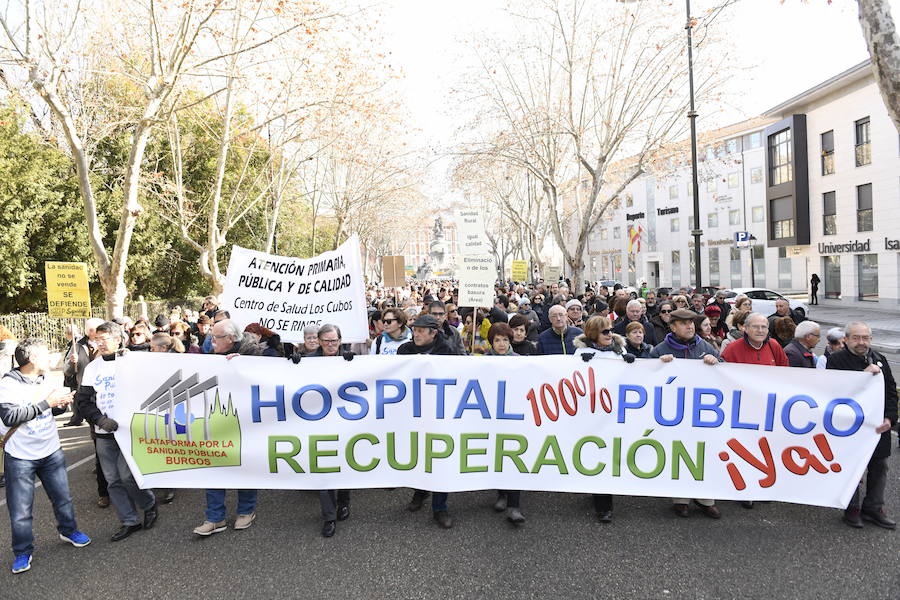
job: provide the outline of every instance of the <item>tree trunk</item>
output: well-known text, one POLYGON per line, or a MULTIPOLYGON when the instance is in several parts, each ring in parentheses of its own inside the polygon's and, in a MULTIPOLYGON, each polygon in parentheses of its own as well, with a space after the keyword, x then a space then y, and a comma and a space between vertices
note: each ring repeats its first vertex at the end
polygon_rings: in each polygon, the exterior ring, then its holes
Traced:
POLYGON ((888 0, 858 0, 860 22, 872 61, 873 70, 884 102, 897 130, 900 131, 900 45, 888 0))

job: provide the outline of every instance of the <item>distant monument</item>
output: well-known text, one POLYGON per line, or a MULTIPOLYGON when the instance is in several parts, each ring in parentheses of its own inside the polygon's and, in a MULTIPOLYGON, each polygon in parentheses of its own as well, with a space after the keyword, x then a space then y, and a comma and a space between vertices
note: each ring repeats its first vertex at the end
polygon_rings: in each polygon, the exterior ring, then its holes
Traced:
POLYGON ((454 275, 455 268, 447 248, 447 244, 444 238, 444 229, 441 217, 439 215, 435 220, 433 225, 428 257, 417 269, 416 278, 421 280, 433 278, 444 279, 451 279, 454 275))

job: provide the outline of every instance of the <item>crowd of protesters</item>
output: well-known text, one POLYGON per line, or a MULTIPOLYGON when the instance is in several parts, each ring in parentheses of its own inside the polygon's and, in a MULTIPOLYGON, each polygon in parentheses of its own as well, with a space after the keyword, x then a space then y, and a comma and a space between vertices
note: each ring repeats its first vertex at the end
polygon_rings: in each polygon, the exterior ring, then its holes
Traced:
MULTIPOLYGON (((858 489, 842 516, 845 523, 857 529, 866 521, 891 530, 896 526, 883 510, 891 427, 897 424, 897 389, 886 358, 871 348, 872 332, 864 322, 828 330, 824 355, 813 353, 823 331, 780 299, 772 315, 753 312, 752 300, 742 295, 727 303, 724 292, 708 299, 687 289, 631 292, 622 287, 590 286, 578 294, 563 281, 544 285, 497 285, 494 306, 475 309, 458 306, 458 291, 451 282, 416 283, 397 289, 367 288, 369 339, 362 343, 344 344, 339 327, 329 324, 305 328, 302 343, 283 343, 276 333, 254 322, 241 328, 213 297, 206 298, 200 311, 176 309, 150 319, 86 320, 83 335, 70 327, 62 363, 67 391, 49 390, 41 383, 51 367, 48 342, 33 337, 11 344, 11 336, 0 327, 0 348, 6 355, 0 386, 0 432, 4 442, 6 499, 12 525, 13 573, 30 569, 33 546, 31 527, 35 475, 40 478, 54 507, 60 538, 80 548, 91 540, 78 530, 54 416, 72 410, 66 426, 89 424, 96 451, 97 507, 113 507, 121 527, 110 537, 114 543, 153 526, 159 515, 158 504, 175 500, 175 490, 143 490, 137 487, 113 435, 119 425, 107 414, 115 399, 114 360, 125 352, 157 352, 281 357, 298 362, 307 357, 342 357, 347 361, 358 355, 477 355, 490 356, 580 355, 585 361, 597 356, 617 360, 700 360, 711 367, 723 362, 789 367, 865 371, 885 377, 885 403, 881 439, 868 465, 864 494, 858 489)), ((324 490, 319 493, 325 538, 335 535, 337 522, 350 516, 350 490, 324 490)), ((226 530, 226 490, 206 490, 204 521, 192 532, 205 537, 226 530)), ((406 508, 419 511, 430 494, 433 518, 442 528, 452 527, 447 494, 415 489, 406 508)), ((515 524, 524 523, 520 490, 500 490, 493 507, 515 524)), ((239 490, 234 529, 250 528, 256 516, 257 490, 239 490)), ((689 518, 692 508, 715 520, 722 516, 714 499, 672 499, 674 514, 689 518)), ((595 493, 592 499, 599 521, 612 522, 613 496, 595 493)), ((744 508, 753 508, 753 502, 741 502, 744 508)))

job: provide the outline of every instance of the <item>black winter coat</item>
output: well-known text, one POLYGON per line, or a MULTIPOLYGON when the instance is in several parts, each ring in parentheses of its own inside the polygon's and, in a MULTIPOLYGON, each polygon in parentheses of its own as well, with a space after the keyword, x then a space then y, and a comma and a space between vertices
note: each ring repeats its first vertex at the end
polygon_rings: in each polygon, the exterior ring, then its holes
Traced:
MULTIPOLYGON (((893 427, 897 424, 898 416, 898 397, 896 385, 888 362, 883 355, 873 350, 869 351, 866 356, 858 356, 845 348, 829 355, 825 369, 856 371, 863 371, 869 364, 877 364, 881 369, 884 380, 885 395, 884 404, 884 417, 889 419, 893 427)), ((873 453, 873 458, 885 458, 890 456, 891 450, 891 431, 889 430, 883 433, 873 453)))

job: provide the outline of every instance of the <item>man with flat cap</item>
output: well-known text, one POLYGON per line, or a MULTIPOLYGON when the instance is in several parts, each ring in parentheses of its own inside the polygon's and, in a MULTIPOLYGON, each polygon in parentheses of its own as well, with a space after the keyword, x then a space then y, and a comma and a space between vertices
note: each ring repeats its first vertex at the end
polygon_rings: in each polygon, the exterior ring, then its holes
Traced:
MULTIPOLYGON (((439 331, 439 324, 436 318, 429 314, 418 316, 411 326, 413 339, 401 345, 396 353, 400 355, 425 354, 442 355, 450 355, 455 354, 439 331)), ((452 519, 449 514, 447 502, 448 492, 434 492, 432 496, 432 505, 433 517, 441 527, 448 529, 452 527, 452 519)), ((410 512, 419 511, 430 492, 416 489, 412 498, 407 507, 410 512)))

